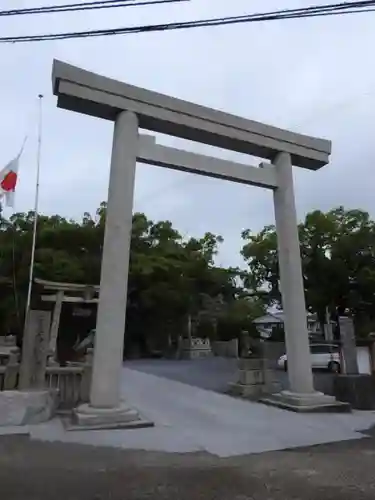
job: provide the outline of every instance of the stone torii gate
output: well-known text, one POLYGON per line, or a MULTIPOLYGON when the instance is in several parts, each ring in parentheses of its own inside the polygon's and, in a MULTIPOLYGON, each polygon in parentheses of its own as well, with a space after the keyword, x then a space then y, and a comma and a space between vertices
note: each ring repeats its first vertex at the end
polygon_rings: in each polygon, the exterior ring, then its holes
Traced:
POLYGON ((135 413, 121 402, 120 386, 127 292, 128 273, 136 161, 262 187, 273 190, 283 306, 285 313, 286 342, 288 359, 289 390, 274 396, 277 404, 302 410, 317 409, 334 403, 334 399, 314 390, 311 367, 305 303, 294 194, 292 165, 317 170, 328 163, 331 150, 331 141, 301 135, 123 83, 55 60, 53 66, 53 89, 58 107, 115 122, 109 184, 107 215, 103 250, 94 360, 90 404, 76 409, 77 421, 83 424, 119 424, 136 419, 135 413), (139 128, 186 139, 271 160, 256 167, 158 145, 152 136, 139 136, 139 128))

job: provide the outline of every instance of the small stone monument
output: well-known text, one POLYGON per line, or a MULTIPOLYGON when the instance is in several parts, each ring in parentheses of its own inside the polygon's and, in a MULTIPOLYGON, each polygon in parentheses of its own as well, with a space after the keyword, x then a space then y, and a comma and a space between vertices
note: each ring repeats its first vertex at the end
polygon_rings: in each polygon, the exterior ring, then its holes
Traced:
POLYGON ((45 383, 46 362, 48 349, 48 342, 51 314, 45 311, 29 310, 24 336, 19 377, 19 390, 7 390, 0 392, 0 426, 16 426, 40 423, 48 420, 52 417, 56 407, 56 391, 47 389, 45 383))
MULTIPOLYGON (((264 343, 259 339, 254 339, 249 337, 245 355, 239 359, 238 369, 239 369, 237 382, 229 384, 229 393, 235 396, 251 399, 259 399, 267 394, 274 392, 277 388, 274 376, 273 371, 269 369, 267 361, 264 352, 264 343)), ((242 353, 244 353, 244 349, 241 349, 242 353)))
POLYGON ((207 339, 195 337, 188 339, 182 339, 182 359, 194 359, 206 357, 210 357, 212 354, 210 340, 206 338, 207 339))

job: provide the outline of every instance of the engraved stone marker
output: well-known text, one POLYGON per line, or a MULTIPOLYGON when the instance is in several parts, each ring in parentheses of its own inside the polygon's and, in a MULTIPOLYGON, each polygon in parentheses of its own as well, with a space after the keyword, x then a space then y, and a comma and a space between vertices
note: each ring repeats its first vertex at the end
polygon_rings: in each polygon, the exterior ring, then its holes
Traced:
POLYGON ((343 316, 339 316, 339 321, 340 335, 342 343, 342 352, 344 360, 344 368, 346 374, 355 375, 359 373, 357 354, 354 326, 353 319, 349 317, 343 316))
POLYGON ((46 359, 47 359, 51 313, 46 311, 34 310, 29 310, 28 317, 23 341, 22 352, 22 358, 20 370, 20 376, 19 387, 21 390, 30 389, 43 389, 45 385, 46 359))

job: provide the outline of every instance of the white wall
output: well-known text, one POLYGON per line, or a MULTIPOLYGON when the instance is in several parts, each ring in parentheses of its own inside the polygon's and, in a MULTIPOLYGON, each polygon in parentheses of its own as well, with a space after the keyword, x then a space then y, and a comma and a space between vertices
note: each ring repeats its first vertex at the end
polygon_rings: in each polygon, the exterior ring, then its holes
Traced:
POLYGON ((371 374, 372 370, 371 369, 371 361, 370 352, 368 347, 358 347, 357 345, 357 357, 358 363, 359 373, 364 374, 371 374))

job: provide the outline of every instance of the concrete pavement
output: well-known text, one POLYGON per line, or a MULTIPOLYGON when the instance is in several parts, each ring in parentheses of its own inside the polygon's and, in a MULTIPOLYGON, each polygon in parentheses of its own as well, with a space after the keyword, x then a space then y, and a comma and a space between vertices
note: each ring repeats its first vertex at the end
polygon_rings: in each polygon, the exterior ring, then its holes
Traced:
POLYGON ((32 439, 45 441, 79 443, 128 449, 179 453, 204 452, 221 457, 228 457, 325 443, 363 438, 363 434, 359 432, 375 424, 375 412, 358 412, 351 414, 314 414, 304 415, 292 413, 260 404, 236 399, 211 391, 126 368, 122 372, 122 390, 128 404, 135 407, 147 418, 155 422, 155 428, 130 430, 94 431, 82 431, 66 432, 58 420, 25 429, 30 432, 32 439))

